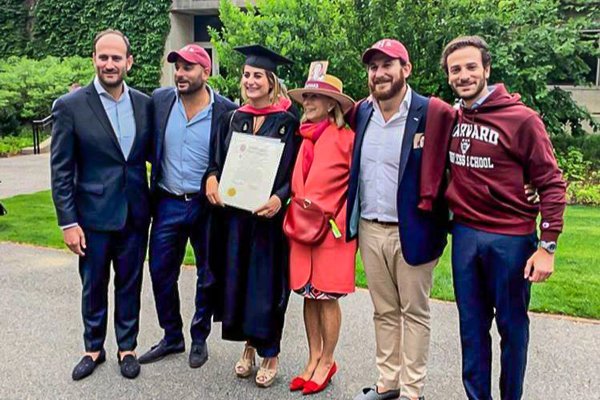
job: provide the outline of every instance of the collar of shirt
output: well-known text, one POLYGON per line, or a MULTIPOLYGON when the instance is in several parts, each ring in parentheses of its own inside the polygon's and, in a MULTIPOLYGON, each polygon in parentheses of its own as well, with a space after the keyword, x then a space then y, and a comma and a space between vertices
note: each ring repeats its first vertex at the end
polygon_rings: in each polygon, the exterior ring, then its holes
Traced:
POLYGON ((114 97, 107 92, 100 82, 100 81, 97 75, 96 75, 93 81, 94 86, 99 95, 100 96, 106 99, 112 100, 114 102, 120 102, 122 101, 129 96, 129 89, 126 83, 123 80, 123 92, 119 99, 119 100, 114 99, 114 97))
POLYGON ((206 89, 208 90, 210 98, 209 103, 205 108, 195 115, 193 116, 191 120, 187 121, 187 116, 186 111, 181 98, 176 88, 174 88, 176 96, 179 111, 181 112, 187 122, 187 126, 194 124, 202 120, 207 117, 212 115, 212 110, 214 103, 214 91, 206 84, 206 89))
POLYGON ((409 85, 407 83, 407 90, 398 110, 387 122, 384 120, 382 112, 377 101, 373 98, 373 105, 374 109, 373 118, 381 126, 385 126, 393 123, 397 120, 402 119, 406 119, 408 115, 412 97, 412 91, 409 85))
MULTIPOLYGON (((488 93, 477 100, 470 108, 471 109, 475 109, 479 107, 483 104, 496 88, 494 84, 493 86, 488 86, 488 93)), ((464 108, 467 108, 463 99, 461 99, 460 102, 460 106, 464 108)))

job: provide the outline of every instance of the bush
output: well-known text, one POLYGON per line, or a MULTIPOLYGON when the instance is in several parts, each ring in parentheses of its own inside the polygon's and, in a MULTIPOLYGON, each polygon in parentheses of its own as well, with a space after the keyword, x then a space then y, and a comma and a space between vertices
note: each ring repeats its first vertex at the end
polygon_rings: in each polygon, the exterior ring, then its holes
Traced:
POLYGON ((567 196, 568 204, 600 205, 600 174, 593 167, 591 161, 585 160, 584 156, 581 150, 573 146, 569 146, 566 152, 557 152, 557 160, 560 168, 562 169, 564 178, 568 181, 567 196))
POLYGON ((574 182, 569 184, 567 191, 567 199, 569 204, 574 204, 591 205, 600 206, 600 184, 595 184, 578 182, 574 182))
POLYGON ((581 152, 584 160, 591 162, 591 168, 596 170, 600 169, 600 135, 594 134, 589 134, 576 137, 568 135, 555 135, 551 137, 552 142, 557 154, 566 154, 569 148, 575 148, 581 152))
POLYGON ((92 80, 94 73, 90 58, 72 57, 61 59, 54 57, 48 57, 41 60, 34 60, 14 56, 4 60, 0 60, 0 136, 14 134, 18 125, 22 125, 34 119, 42 118, 50 114, 52 104, 54 100, 67 92, 70 85, 74 82, 85 84, 92 80))

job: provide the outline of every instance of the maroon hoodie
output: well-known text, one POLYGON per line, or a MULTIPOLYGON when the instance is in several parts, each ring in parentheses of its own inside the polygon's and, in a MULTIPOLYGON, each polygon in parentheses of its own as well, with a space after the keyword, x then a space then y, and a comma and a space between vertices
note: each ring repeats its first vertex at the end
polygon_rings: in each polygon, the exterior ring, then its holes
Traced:
POLYGON ((536 216, 541 210, 541 240, 555 241, 562 230, 566 185, 553 153, 553 149, 544 125, 538 114, 520 102, 520 95, 510 95, 502 84, 496 84, 495 89, 479 107, 472 109, 460 108, 457 123, 452 132, 449 149, 450 182, 446 192, 446 196, 455 221, 479 230, 495 233, 514 235, 530 234, 535 231, 536 216), (540 204, 529 203, 524 192, 524 183, 532 183, 537 189, 540 196, 540 204))

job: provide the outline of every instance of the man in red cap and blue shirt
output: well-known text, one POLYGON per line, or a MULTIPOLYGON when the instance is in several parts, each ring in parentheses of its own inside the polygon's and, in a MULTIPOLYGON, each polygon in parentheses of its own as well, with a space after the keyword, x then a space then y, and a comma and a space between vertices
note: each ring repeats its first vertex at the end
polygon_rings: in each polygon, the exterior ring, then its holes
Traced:
POLYGON ((211 139, 216 133, 217 122, 222 114, 238 106, 214 92, 207 84, 211 69, 211 59, 203 48, 194 44, 190 44, 177 51, 171 52, 166 59, 175 66, 175 87, 157 89, 152 96, 154 134, 152 157, 151 190, 153 198, 153 218, 149 247, 149 264, 159 323, 164 332, 164 337, 138 360, 141 364, 157 361, 169 354, 183 352, 185 348, 178 290, 178 278, 189 239, 195 255, 197 272, 195 311, 191 324, 192 343, 189 358, 189 365, 193 368, 201 367, 208 359, 206 340, 211 330, 212 309, 210 292, 213 279, 208 267, 207 249, 208 237, 207 223, 208 211, 206 197, 203 192, 205 175, 208 164, 211 139))
POLYGON ((432 272, 446 244, 448 218, 447 209, 442 198, 438 196, 430 199, 431 213, 418 210, 422 150, 431 125, 426 128, 427 114, 449 113, 452 120, 453 111, 438 100, 426 98, 413 91, 406 82, 412 71, 408 52, 403 44, 394 39, 382 39, 363 54, 362 61, 367 66, 370 97, 360 103, 355 111, 353 120, 356 136, 350 177, 348 197, 347 238, 352 239, 358 234, 359 247, 373 304, 376 341, 376 361, 379 377, 375 385, 363 389, 354 400, 383 400, 387 399, 418 400, 425 399, 423 394, 430 339, 430 318, 429 297, 432 284, 432 272))
MULTIPOLYGON (((451 176, 446 195, 450 209, 453 213, 453 237, 452 258, 454 289, 459 313, 462 354, 463 383, 469 399, 491 400, 491 363, 492 355, 490 329, 494 317, 501 337, 501 359, 500 392, 503 400, 516 400, 522 397, 529 336, 528 311, 531 283, 545 281, 553 272, 557 237, 562 232, 566 184, 557 165, 550 140, 540 116, 521 102, 519 94, 509 94, 503 84, 487 85, 491 67, 491 56, 486 42, 477 35, 455 38, 444 49, 441 62, 451 87, 461 100, 457 121, 450 135, 434 140, 439 157, 426 152, 428 159, 449 159, 451 176), (528 201, 523 190, 524 182, 530 182, 538 189, 540 205, 528 201), (541 211, 539 248, 536 233, 536 218, 541 211)), ((431 187, 431 193, 438 191, 431 187)))

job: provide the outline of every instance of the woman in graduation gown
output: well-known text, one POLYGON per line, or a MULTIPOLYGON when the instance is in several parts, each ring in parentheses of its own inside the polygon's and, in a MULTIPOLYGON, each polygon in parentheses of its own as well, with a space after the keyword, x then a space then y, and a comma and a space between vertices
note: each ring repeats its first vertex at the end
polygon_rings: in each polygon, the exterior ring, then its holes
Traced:
POLYGON ((213 213, 210 252, 210 263, 216 279, 215 293, 218 299, 215 305, 215 321, 222 321, 222 335, 225 340, 246 341, 241 358, 235 365, 235 374, 240 377, 249 377, 253 372, 256 352, 263 359, 255 379, 257 386, 268 387, 273 383, 277 372, 280 344, 289 294, 289 274, 288 270, 289 250, 282 226, 285 205, 290 195, 290 181, 296 153, 298 119, 290 110, 291 102, 275 74, 276 65, 290 63, 287 59, 261 46, 248 46, 235 49, 247 56, 241 80, 241 93, 245 104, 237 110, 224 114, 219 123, 219 130, 212 143, 210 164, 207 171, 206 194, 211 204, 223 206, 218 187, 233 132, 279 139, 285 144, 270 197, 266 204, 251 212, 227 206, 213 213))

